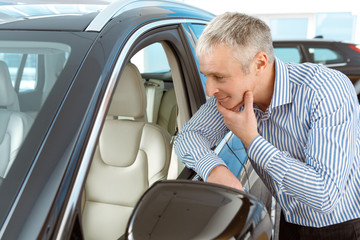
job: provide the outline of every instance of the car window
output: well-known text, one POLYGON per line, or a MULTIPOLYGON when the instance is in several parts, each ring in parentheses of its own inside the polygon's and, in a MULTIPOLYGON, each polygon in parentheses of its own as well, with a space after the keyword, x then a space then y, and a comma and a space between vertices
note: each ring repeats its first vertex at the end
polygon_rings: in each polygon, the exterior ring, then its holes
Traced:
POLYGON ((168 62, 166 58, 166 55, 160 43, 154 43, 141 50, 136 54, 132 57, 131 62, 135 64, 138 68, 141 73, 157 73, 170 72, 170 68, 168 62))
POLYGON ((191 23, 193 24, 189 24, 195 35, 197 39, 199 38, 206 26, 207 25, 201 24, 197 24, 191 23))
POLYGON ((58 58, 59 55, 64 56, 65 52, 69 56, 70 51, 70 47, 64 44, 56 43, 33 42, 19 41, 0 41, 0 57, 2 76, 1 80, 6 89, 1 89, 4 93, 4 97, 0 103, 4 111, 1 113, 3 117, 7 117, 7 112, 11 112, 12 116, 17 116, 21 121, 16 124, 8 124, 6 120, 0 124, 0 139, 5 139, 1 144, 1 148, 0 176, 5 178, 12 165, 21 145, 27 134, 37 114, 29 109, 40 109, 43 101, 39 102, 39 94, 43 97, 47 96, 59 73, 50 71, 61 71, 65 64, 67 59, 62 58, 58 58), (42 83, 42 89, 37 89, 39 86, 40 76, 39 72, 44 71, 46 65, 50 67, 47 70, 47 84, 51 84, 46 88, 42 83), (35 89, 39 90, 33 96, 27 93, 26 104, 21 100, 21 94, 25 92, 34 91, 35 89), (50 61, 39 65, 40 60, 45 58, 50 61), (59 65, 59 68, 52 68, 48 65, 59 65), (4 132, 10 133, 2 136, 4 132), (8 145, 6 139, 9 139, 8 145))
POLYGON ((315 63, 330 64, 343 63, 346 61, 345 60, 339 53, 334 50, 327 48, 321 48, 311 47, 313 48, 308 48, 308 52, 309 52, 311 57, 315 63))
POLYGON ((299 49, 295 47, 274 47, 274 52, 275 56, 282 60, 283 62, 288 63, 288 62, 299 63, 301 62, 301 55, 299 49))
MULTIPOLYGON (((55 47, 65 48, 63 49, 52 49, 52 47, 48 48, 47 44, 42 48, 36 43, 14 42, 11 45, 20 47, 16 51, 12 52, 12 50, 7 50, 3 48, 4 52, 0 52, 0 60, 5 62, 7 64, 12 84, 16 92, 19 93, 35 90, 38 86, 40 81, 44 81, 41 77, 41 72, 46 70, 47 83, 55 83, 54 79, 50 81, 49 78, 52 76, 57 76, 64 66, 70 53, 70 48, 64 46, 59 44, 54 44, 55 47), (47 58, 47 62, 46 64, 50 68, 45 69, 43 64, 40 64, 40 59, 47 58), (50 67, 56 65, 56 68, 50 67), (34 50, 30 48, 34 46, 34 50)), ((47 89, 39 89, 42 90, 46 90, 42 93, 46 96, 49 91, 53 85, 47 87, 47 89)), ((5 45, 9 45, 8 41, 0 44, 5 45)))
POLYGON ((223 159, 230 170, 235 176, 239 177, 244 166, 247 160, 247 156, 245 148, 243 144, 239 138, 235 136, 232 132, 229 132, 223 139, 220 143, 215 150, 219 157, 223 159))
POLYGON ((0 53, 0 59, 5 62, 6 62, 9 68, 10 75, 13 86, 15 86, 18 76, 20 84, 17 92, 21 92, 35 89, 38 79, 37 80, 38 71, 37 73, 38 67, 37 63, 38 61, 38 55, 36 54, 9 53, 8 53, 0 53))
MULTIPOLYGON (((207 25, 203 24, 189 23, 188 25, 192 31, 193 35, 197 42, 197 40, 200 36, 207 25)), ((205 93, 206 81, 206 77, 202 74, 200 74, 200 80, 201 78, 202 86, 205 93)), ((199 67, 198 59, 196 58, 195 58, 197 66, 199 67)), ((195 51, 194 54, 195 56, 195 51)), ((206 94, 205 95, 206 97, 206 94)))
POLYGON ((22 57, 26 56, 25 65, 23 71, 23 73, 20 79, 20 83, 18 91, 22 92, 30 90, 34 90, 36 88, 38 81, 38 70, 39 66, 38 65, 38 55, 36 54, 29 54, 22 57))
MULTIPOLYGON (((169 64, 167 60, 166 54, 161 44, 159 43, 154 43, 142 49, 133 56, 130 61, 136 65, 141 74, 143 78, 145 88, 147 97, 147 119, 149 122, 156 123, 158 122, 158 118, 161 101, 164 93, 169 90, 173 88, 173 85, 171 77, 171 72, 169 64)), ((169 133, 173 135, 173 132, 169 133)))
MULTIPOLYGON (((39 162, 42 148, 48 137, 49 131, 54 125, 54 120, 61 109, 64 98, 69 89, 86 53, 91 45, 92 35, 79 33, 55 32, 50 31, 33 33, 29 31, 6 31, 0 34, 0 92, 0 148, 0 196, 1 201, 0 216, 0 223, 3 224, 18 195, 19 191, 28 183, 28 176, 39 162)), ((48 166, 58 166, 59 162, 53 161, 52 157, 47 159, 48 166)))

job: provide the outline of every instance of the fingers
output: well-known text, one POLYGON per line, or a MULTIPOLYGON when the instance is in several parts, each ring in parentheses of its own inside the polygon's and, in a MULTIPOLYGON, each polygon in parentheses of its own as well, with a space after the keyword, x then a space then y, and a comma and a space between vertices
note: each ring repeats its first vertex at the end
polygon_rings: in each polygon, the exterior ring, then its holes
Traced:
MULTIPOLYGON (((253 93, 250 91, 246 91, 248 92, 245 92, 243 100, 244 103, 244 107, 246 114, 253 113, 254 109, 253 108, 253 93)), ((237 113, 240 111, 241 103, 231 109, 229 109, 221 105, 221 104, 218 100, 217 102, 217 110, 224 116, 225 114, 229 114, 234 112, 237 113)))
POLYGON ((227 110, 228 112, 229 110, 222 106, 220 102, 217 101, 217 109, 222 115, 226 114, 227 110))
POLYGON ((254 109, 253 108, 253 93, 251 91, 247 91, 245 94, 244 98, 244 102, 245 110, 247 113, 253 113, 254 109))

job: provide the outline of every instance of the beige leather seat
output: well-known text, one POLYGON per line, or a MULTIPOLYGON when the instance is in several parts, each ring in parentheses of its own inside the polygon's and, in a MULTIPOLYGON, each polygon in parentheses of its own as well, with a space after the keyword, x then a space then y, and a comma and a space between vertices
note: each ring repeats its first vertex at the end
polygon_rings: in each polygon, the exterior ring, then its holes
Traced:
POLYGON ((177 118, 178 110, 174 87, 165 92, 163 95, 159 109, 157 124, 164 128, 172 135, 174 135, 176 127, 177 127, 177 118))
POLYGON ((28 131, 31 126, 33 119, 28 115, 24 113, 20 112, 19 106, 18 97, 12 85, 8 67, 6 63, 0 60, 0 177, 5 178, 12 165, 15 158, 28 131))
POLYGON ((138 199, 151 184, 158 180, 166 178, 171 154, 170 135, 163 129, 153 124, 146 122, 146 99, 144 86, 139 72, 135 65, 129 63, 124 70, 113 97, 107 118, 105 122, 87 179, 85 187, 85 199, 83 211, 83 227, 85 234, 85 239, 117 239, 124 233, 128 219, 138 199), (135 120, 125 120, 130 118, 135 120))
POLYGON ((159 109, 161 100, 163 95, 164 87, 164 82, 160 80, 154 79, 150 79, 144 83, 146 95, 147 97, 147 118, 148 122, 156 123, 158 120, 159 109))

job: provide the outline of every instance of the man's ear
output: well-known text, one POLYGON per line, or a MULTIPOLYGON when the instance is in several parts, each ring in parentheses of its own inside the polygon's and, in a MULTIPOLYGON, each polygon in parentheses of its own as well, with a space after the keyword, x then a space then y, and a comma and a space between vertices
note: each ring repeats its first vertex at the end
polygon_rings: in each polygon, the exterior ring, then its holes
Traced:
POLYGON ((254 64, 256 75, 258 75, 262 73, 266 68, 268 64, 268 57, 266 53, 264 52, 260 52, 256 54, 254 58, 254 64))

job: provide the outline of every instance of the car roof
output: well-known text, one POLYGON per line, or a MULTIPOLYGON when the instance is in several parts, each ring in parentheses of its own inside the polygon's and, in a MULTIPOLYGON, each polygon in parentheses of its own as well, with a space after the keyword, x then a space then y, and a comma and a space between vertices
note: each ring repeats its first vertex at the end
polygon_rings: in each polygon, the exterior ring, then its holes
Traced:
POLYGON ((28 4, 24 5, 4 5, 0 6, 0 29, 23 30, 58 30, 81 31, 91 22, 102 9, 107 7, 104 5, 85 5, 73 4, 69 5, 61 4, 56 4, 52 5, 48 4, 43 5, 39 4, 28 4))
MULTIPOLYGON (((195 17, 197 16, 208 19, 212 19, 214 15, 205 11, 182 3, 166 1, 128 0, 117 0, 108 4, 101 2, 98 4, 89 4, 87 3, 77 4, 8 4, 0 5, 0 29, 17 30, 50 30, 77 31, 100 32, 103 27, 113 18, 127 11, 137 8, 150 6, 171 9, 171 14, 175 17, 177 13, 182 13, 177 16, 187 15, 195 17)), ((153 18, 156 18, 156 7, 151 10, 154 11, 153 18)), ((164 15, 159 12, 159 17, 164 15)))

